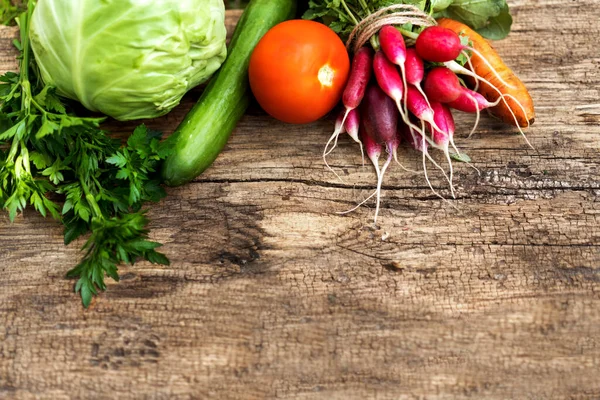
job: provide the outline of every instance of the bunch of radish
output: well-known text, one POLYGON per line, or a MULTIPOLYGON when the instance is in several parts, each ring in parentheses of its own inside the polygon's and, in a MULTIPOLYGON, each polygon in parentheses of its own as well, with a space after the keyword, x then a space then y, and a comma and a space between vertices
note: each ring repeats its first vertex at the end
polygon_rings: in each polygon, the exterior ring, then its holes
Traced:
POLYGON ((477 115, 474 131, 479 121, 479 114, 482 110, 501 107, 509 115, 505 120, 512 123, 523 133, 522 127, 528 126, 533 120, 533 111, 529 112, 514 93, 515 85, 511 76, 505 73, 505 69, 512 73, 508 68, 498 64, 494 65, 474 46, 463 46, 460 35, 451 29, 436 25, 427 27, 411 40, 415 46, 407 47, 401 29, 386 24, 377 31, 376 51, 364 44, 355 51, 350 74, 342 99, 344 109, 336 122, 336 128, 325 148, 323 157, 327 166, 326 158, 335 148, 339 135, 346 132, 356 141, 373 164, 377 173, 377 188, 371 197, 376 196, 378 201, 373 222, 377 222, 383 178, 393 159, 397 159, 397 150, 402 139, 421 154, 424 173, 429 186, 436 195, 442 198, 433 188, 427 175, 427 160, 442 172, 454 197, 452 157, 460 158, 461 154, 454 141, 455 127, 452 109, 477 115), (429 154, 432 149, 441 150, 448 164, 448 172, 429 154), (468 60, 466 67, 456 61, 461 55, 468 60), (485 77, 477 73, 479 64, 488 72, 485 77), (380 159, 383 155, 384 161, 380 167, 380 159))

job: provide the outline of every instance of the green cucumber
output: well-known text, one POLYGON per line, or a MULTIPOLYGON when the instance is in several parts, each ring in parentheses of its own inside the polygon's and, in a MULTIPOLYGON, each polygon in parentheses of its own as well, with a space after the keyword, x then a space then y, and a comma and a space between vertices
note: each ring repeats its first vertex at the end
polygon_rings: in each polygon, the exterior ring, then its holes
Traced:
POLYGON ((221 68, 213 77, 198 102, 189 112, 174 133, 174 151, 164 164, 162 172, 165 183, 171 186, 178 186, 193 180, 212 164, 227 142, 237 123, 248 107, 250 99, 248 72, 250 57, 256 45, 271 27, 295 16, 296 0, 251 0, 241 17, 236 28, 228 50, 228 56, 221 68))

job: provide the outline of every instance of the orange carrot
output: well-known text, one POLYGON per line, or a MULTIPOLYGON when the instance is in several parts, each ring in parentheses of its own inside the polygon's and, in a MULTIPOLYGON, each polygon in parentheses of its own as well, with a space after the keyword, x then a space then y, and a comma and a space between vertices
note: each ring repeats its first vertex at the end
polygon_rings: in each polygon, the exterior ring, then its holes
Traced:
MULTIPOLYGON (((522 82, 510 68, 506 66, 494 48, 481 36, 465 24, 448 18, 442 18, 437 21, 440 26, 452 30, 460 36, 467 36, 472 43, 472 47, 480 53, 494 68, 497 74, 475 53, 471 58, 474 73, 487 80, 505 95, 508 105, 502 101, 496 106, 489 109, 490 113, 506 123, 516 126, 515 115, 520 127, 527 127, 535 122, 535 112, 532 98, 522 82)), ((479 87, 478 92, 491 102, 496 102, 500 96, 499 92, 483 82, 479 87)))

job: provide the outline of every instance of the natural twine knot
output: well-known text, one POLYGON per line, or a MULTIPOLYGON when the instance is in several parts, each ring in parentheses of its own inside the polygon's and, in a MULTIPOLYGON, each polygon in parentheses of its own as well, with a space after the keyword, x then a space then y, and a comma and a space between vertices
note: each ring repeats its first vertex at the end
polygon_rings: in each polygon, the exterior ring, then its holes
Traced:
POLYGON ((403 25, 408 23, 419 26, 432 26, 437 24, 434 18, 413 5, 398 4, 383 8, 370 15, 358 23, 351 33, 346 43, 347 50, 351 48, 354 54, 374 35, 384 26, 389 25, 403 25))

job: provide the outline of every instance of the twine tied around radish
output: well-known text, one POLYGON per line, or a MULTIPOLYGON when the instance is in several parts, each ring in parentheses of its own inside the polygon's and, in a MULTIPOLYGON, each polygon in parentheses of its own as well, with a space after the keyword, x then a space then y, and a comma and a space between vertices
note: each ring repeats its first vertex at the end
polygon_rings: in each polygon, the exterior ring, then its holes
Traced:
MULTIPOLYGON (((406 24, 427 27, 437 25, 436 20, 430 15, 424 12, 414 5, 402 4, 398 4, 382 8, 359 22, 355 27, 349 36, 346 42, 347 49, 355 53, 369 41, 373 39, 382 27, 387 25, 402 26, 406 24)), ((402 33, 411 38, 416 40, 416 34, 402 30, 402 33)))

